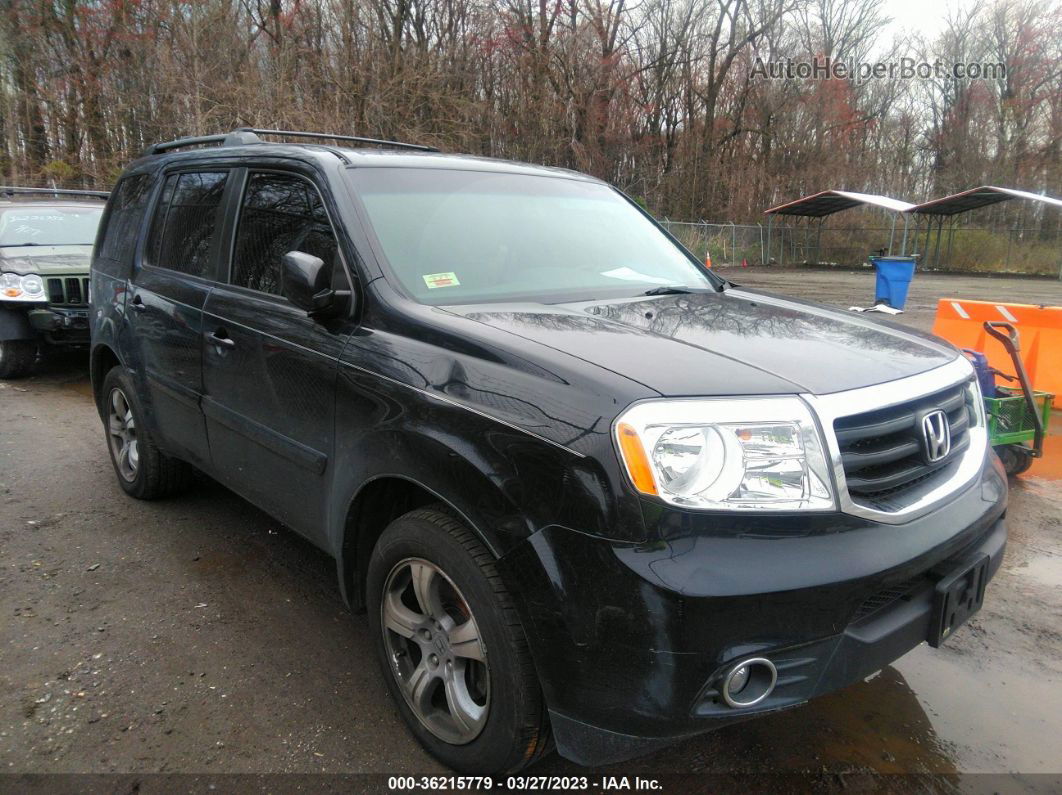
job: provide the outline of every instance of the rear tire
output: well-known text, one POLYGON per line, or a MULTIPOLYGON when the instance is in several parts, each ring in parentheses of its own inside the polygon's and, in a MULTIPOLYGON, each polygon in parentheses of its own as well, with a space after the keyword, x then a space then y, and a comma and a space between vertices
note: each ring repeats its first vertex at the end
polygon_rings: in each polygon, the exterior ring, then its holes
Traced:
POLYGON ((0 344, 0 379, 15 379, 23 377, 29 373, 36 359, 38 346, 36 340, 2 340, 0 344))
POLYGON ((370 558, 367 576, 368 614, 384 678, 405 722, 420 744, 434 757, 459 773, 496 776, 517 771, 542 757, 552 746, 548 717, 520 618, 495 566, 493 557, 466 526, 442 511, 428 508, 415 510, 393 521, 381 536, 370 558))
POLYGON ((126 493, 138 499, 153 500, 176 494, 186 488, 191 479, 191 468, 184 462, 163 453, 152 440, 144 422, 144 413, 130 378, 122 367, 116 366, 109 371, 103 381, 101 392, 101 411, 109 453, 119 484, 126 493))

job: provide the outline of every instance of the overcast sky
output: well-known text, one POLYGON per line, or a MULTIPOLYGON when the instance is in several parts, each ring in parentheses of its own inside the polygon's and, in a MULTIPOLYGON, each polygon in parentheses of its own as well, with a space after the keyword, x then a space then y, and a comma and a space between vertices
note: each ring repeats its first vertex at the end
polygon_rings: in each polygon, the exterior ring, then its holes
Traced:
POLYGON ((897 34, 903 31, 920 31, 930 39, 942 30, 948 10, 952 8, 967 8, 978 4, 982 0, 947 0, 940 2, 933 0, 885 0, 882 6, 883 14, 894 19, 889 30, 897 34))

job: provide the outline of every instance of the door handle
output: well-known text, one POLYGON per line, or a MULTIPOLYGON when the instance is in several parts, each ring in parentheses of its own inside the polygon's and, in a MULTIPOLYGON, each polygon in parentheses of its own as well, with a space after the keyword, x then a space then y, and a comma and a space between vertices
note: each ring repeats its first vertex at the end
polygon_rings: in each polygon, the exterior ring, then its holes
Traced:
POLYGON ((131 307, 134 311, 139 312, 143 312, 147 308, 139 294, 134 296, 131 303, 131 307))
POLYGON ((234 348, 236 344, 234 340, 226 336, 224 337, 218 335, 218 332, 212 332, 208 334, 208 339, 216 346, 227 348, 234 348))

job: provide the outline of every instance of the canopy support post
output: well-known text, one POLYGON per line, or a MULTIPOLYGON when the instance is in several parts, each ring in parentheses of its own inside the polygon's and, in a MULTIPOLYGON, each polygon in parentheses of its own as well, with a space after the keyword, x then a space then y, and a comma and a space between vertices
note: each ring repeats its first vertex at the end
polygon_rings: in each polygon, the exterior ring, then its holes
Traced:
MULTIPOLYGON (((766 250, 766 256, 763 265, 770 265, 771 249, 771 240, 774 214, 769 214, 768 219, 766 250)), ((763 256, 761 252, 761 257, 763 256)))

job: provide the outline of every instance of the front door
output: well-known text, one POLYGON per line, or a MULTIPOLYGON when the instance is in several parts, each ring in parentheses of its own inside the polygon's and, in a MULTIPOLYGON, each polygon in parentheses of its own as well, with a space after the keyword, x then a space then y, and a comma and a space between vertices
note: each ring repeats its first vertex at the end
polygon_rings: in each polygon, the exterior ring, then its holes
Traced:
POLYGON ((206 429, 199 403, 203 389, 201 365, 202 309, 213 283, 223 200, 230 174, 225 170, 175 172, 166 176, 154 212, 146 246, 132 276, 130 294, 125 305, 136 353, 132 363, 135 376, 150 398, 147 406, 153 431, 163 448, 193 463, 206 464, 209 460, 206 429))
POLYGON ((311 539, 324 544, 327 485, 333 447, 336 376, 339 354, 350 330, 345 320, 322 324, 310 318, 281 295, 281 259, 288 251, 302 251, 322 258, 333 270, 333 279, 346 279, 335 236, 317 187, 306 178, 292 173, 250 170, 247 175, 233 242, 229 281, 214 288, 205 304, 203 330, 204 409, 215 476, 311 539))

